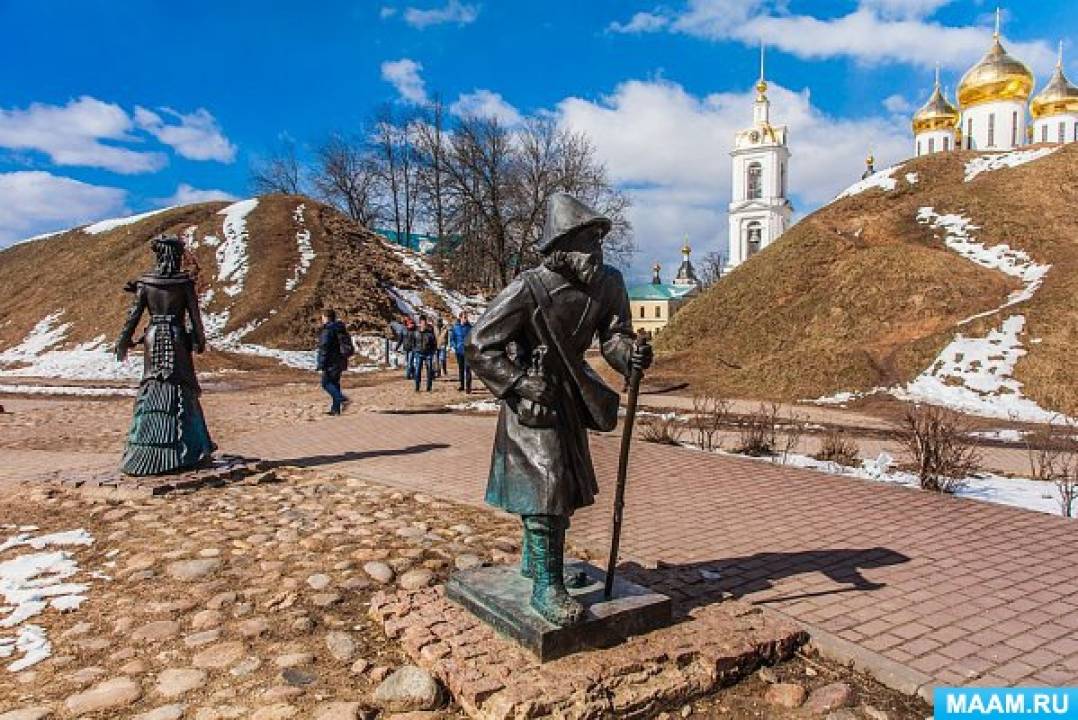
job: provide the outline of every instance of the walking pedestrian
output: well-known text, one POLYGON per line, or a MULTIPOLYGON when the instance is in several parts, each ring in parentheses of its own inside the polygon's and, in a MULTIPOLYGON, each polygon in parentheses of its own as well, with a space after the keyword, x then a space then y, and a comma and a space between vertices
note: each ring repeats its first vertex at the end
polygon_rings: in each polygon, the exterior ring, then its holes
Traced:
POLYGON ((441 317, 438 317, 436 321, 436 328, 437 350, 435 361, 436 376, 440 376, 447 373, 448 340, 449 338, 449 323, 441 317))
POLYGON ((343 408, 349 401, 340 388, 341 376, 347 368, 348 359, 354 352, 354 346, 345 326, 338 318, 335 309, 325 309, 322 314, 323 325, 321 330, 317 354, 317 369, 322 373, 321 386, 331 398, 331 407, 325 414, 335 416, 340 414, 343 408))
POLYGON ((414 372, 415 391, 419 393, 424 369, 426 369, 426 390, 431 393, 432 389, 435 356, 437 351, 437 340, 432 326, 426 317, 420 316, 419 324, 415 334, 414 348, 413 352, 415 357, 414 372))
POLYGON ((453 349, 458 370, 458 391, 470 393, 472 384, 472 372, 465 355, 466 340, 472 328, 467 312, 461 312, 451 329, 449 335, 450 347, 453 349))

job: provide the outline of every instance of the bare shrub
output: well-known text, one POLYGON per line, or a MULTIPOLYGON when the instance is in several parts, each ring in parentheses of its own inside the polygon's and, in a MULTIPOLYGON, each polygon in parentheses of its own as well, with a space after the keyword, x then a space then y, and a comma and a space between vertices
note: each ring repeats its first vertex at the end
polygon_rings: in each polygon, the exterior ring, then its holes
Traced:
POLYGON ((1031 475, 1034 479, 1053 483, 1059 492, 1060 512, 1065 517, 1074 517, 1075 502, 1078 497, 1078 426, 1067 418, 1062 416, 1055 416, 1025 437, 1031 475))
POLYGON ((808 420, 807 416, 791 411, 781 424, 780 441, 777 446, 778 453, 782 464, 786 464, 790 454, 796 450, 806 430, 808 420))
POLYGON ((721 440, 716 440, 722 427, 727 421, 730 412, 731 404, 729 400, 721 397, 710 388, 694 394, 693 405, 694 416, 690 426, 692 430, 696 444, 702 449, 710 451, 717 449, 721 446, 721 440))
POLYGON ((826 462, 831 462, 845 466, 857 466, 860 462, 859 447, 856 442, 847 437, 843 431, 838 429, 832 429, 824 436, 819 451, 814 455, 815 459, 826 462))
POLYGON ((935 406, 913 406, 906 412, 902 428, 896 432, 896 439, 903 444, 915 464, 921 489, 953 494, 964 485, 965 478, 979 469, 982 458, 979 448, 968 438, 969 428, 961 416, 955 412, 935 406))
POLYGON ((683 424, 677 420, 676 416, 671 414, 649 418, 641 423, 640 438, 646 442, 669 445, 679 445, 685 429, 683 424))
POLYGON ((736 453, 757 457, 770 457, 775 455, 778 444, 778 403, 767 404, 761 403, 756 411, 742 419, 739 423, 739 439, 736 453))

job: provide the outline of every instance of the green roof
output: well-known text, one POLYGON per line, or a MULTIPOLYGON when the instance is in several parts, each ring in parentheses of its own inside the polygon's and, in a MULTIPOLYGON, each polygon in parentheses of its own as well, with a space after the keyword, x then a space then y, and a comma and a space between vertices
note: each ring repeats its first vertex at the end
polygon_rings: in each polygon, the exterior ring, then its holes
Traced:
POLYGON ((695 289, 693 286, 677 286, 670 284, 661 284, 647 283, 632 286, 628 288, 628 292, 630 300, 663 300, 680 299, 695 289))

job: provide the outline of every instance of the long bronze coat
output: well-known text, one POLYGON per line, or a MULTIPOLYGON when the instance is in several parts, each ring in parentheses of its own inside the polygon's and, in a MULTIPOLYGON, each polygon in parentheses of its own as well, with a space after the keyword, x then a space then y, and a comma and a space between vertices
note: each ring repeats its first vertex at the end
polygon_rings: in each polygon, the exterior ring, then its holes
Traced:
POLYGON ((604 359, 622 374, 628 374, 633 341, 628 295, 620 272, 606 265, 586 288, 541 265, 517 278, 496 297, 475 324, 466 342, 466 354, 473 371, 498 398, 502 399, 486 493, 486 503, 519 515, 571 515, 574 510, 592 504, 598 489, 588 444, 587 429, 612 430, 617 424, 617 393, 605 385, 583 357, 597 335, 604 359), (557 421, 553 427, 532 428, 519 422, 519 399, 511 388, 524 373, 533 350, 543 342, 536 310, 539 302, 523 275, 529 275, 538 280, 550 303, 545 313, 549 333, 560 342, 563 353, 550 346, 546 355, 543 375, 558 388, 558 399, 554 407, 557 421), (507 353, 514 343, 516 361, 507 353))

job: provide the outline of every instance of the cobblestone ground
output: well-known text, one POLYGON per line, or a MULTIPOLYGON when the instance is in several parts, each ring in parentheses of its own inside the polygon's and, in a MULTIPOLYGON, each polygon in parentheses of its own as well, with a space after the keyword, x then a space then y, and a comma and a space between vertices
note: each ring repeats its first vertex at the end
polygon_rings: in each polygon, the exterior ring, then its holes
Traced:
MULTIPOLYGON (((324 702, 362 702, 379 681, 401 662, 401 656, 366 617, 367 599, 382 585, 416 587, 443 580, 454 565, 507 560, 516 552, 515 524, 495 515, 377 486, 361 480, 321 477, 306 472, 281 470, 278 484, 238 486, 118 504, 53 491, 5 500, 0 522, 38 526, 43 533, 85 528, 94 538, 93 545, 63 548, 78 561, 81 572, 68 582, 88 582, 87 601, 77 610, 62 614, 51 608, 32 620, 47 630, 53 656, 17 674, 0 668, 0 711, 43 706, 66 718, 91 690, 111 698, 96 717, 128 717, 175 704, 188 719, 312 717, 324 702)), ((25 548, 16 547, 0 552, 0 562, 16 558, 25 548)), ((172 709, 148 717, 182 717, 172 709)))

